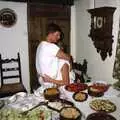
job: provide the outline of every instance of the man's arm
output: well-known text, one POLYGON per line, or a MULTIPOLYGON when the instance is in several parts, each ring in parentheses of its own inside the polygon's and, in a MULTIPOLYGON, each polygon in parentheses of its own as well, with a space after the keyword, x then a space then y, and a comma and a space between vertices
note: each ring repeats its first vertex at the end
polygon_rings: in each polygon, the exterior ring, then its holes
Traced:
POLYGON ((69 72, 69 68, 68 64, 64 64, 64 65, 61 70, 62 76, 62 80, 57 80, 53 79, 47 75, 46 74, 43 76, 42 77, 44 81, 44 82, 48 82, 53 83, 59 86, 64 85, 68 85, 70 83, 69 72))
POLYGON ((56 57, 61 58, 59 59, 64 59, 68 61, 72 60, 71 59, 71 55, 64 53, 64 51, 60 49, 57 53, 56 57))

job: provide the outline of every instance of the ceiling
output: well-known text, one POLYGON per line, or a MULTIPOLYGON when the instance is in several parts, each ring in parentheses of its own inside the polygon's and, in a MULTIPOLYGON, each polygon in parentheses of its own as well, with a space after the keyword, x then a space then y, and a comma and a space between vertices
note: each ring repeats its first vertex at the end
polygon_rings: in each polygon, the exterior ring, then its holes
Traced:
POLYGON ((34 2, 40 3, 44 3, 51 4, 55 4, 68 5, 73 5, 74 4, 74 0, 0 0, 3 1, 8 1, 21 2, 25 2, 36 3, 34 2))

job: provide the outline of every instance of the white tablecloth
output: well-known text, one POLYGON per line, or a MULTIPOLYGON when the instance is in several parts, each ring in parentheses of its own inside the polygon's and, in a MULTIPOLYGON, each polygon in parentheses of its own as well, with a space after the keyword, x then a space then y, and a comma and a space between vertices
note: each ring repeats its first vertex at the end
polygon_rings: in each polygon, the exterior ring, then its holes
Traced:
MULTIPOLYGON (((108 99, 115 104, 117 108, 115 112, 109 113, 112 115, 118 120, 120 120, 120 111, 119 113, 120 109, 120 91, 118 91, 114 89, 111 87, 109 88, 107 92, 106 91, 103 97, 94 97, 88 96, 88 99, 86 101, 82 102, 77 102, 73 99, 72 95, 73 97, 73 93, 68 91, 63 87, 65 86, 62 86, 61 88, 60 86, 61 98, 63 98, 67 100, 72 101, 75 105, 82 113, 82 119, 80 120, 86 120, 87 116, 92 113, 95 112, 95 111, 90 108, 89 105, 90 101, 94 99, 98 99, 103 98, 101 99, 105 98, 103 99, 108 99)), ((25 100, 28 100, 29 97, 29 99, 28 104, 29 102, 31 106, 31 103, 33 105, 32 107, 34 106, 32 103, 32 102, 37 104, 37 102, 35 100, 36 97, 33 95, 31 95, 27 97, 24 101, 26 102, 25 100)), ((12 107, 16 106, 14 104, 15 103, 11 104, 11 108, 12 107)), ((37 99, 38 103, 43 99, 38 99, 38 101, 37 99)), ((3 99, 7 99, 9 98, 5 98, 3 99)), ((55 116, 56 112, 55 114, 52 116, 55 116)), ((84 91, 87 92, 87 91, 88 90, 84 91)), ((40 98, 40 96, 37 97, 40 98)), ((20 104, 16 104, 18 105, 20 104)), ((54 118, 53 120, 55 120, 54 118)), ((17 106, 18 107, 20 106, 17 106)))
MULTIPOLYGON (((63 85, 60 89, 60 90, 62 94, 61 98, 62 97, 68 100, 73 102, 77 108, 81 111, 83 116, 82 119, 83 120, 85 120, 89 114, 94 113, 92 112, 96 112, 90 108, 89 105, 90 101, 94 99, 102 99, 100 98, 104 99, 108 99, 115 104, 117 108, 116 111, 115 111, 111 113, 110 114, 114 116, 117 120, 120 120, 120 92, 114 89, 112 88, 114 87, 110 87, 107 92, 106 91, 103 97, 92 97, 88 95, 88 99, 86 101, 82 102, 78 102, 74 100, 72 96, 73 96, 73 93, 66 90, 64 86, 63 85)), ((87 92, 87 90, 84 91, 87 92)))

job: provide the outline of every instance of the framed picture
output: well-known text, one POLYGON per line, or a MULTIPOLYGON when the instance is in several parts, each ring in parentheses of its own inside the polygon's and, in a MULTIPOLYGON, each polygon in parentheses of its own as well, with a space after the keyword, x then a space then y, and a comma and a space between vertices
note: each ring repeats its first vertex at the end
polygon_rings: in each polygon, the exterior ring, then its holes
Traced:
POLYGON ((0 10, 0 24, 5 27, 11 27, 15 24, 17 20, 17 16, 14 10, 8 8, 4 8, 0 10))

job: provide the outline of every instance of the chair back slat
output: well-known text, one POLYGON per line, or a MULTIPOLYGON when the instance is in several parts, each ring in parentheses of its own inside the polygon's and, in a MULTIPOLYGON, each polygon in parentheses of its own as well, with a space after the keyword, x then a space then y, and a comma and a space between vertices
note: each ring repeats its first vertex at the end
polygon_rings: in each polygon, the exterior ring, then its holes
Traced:
POLYGON ((2 59, 1 62, 4 63, 8 63, 17 62, 19 60, 17 59, 11 58, 13 59, 2 59))
POLYGON ((13 76, 4 76, 3 79, 7 79, 16 78, 20 77, 20 75, 15 75, 13 76))
POLYGON ((17 67, 15 68, 3 68, 2 70, 3 72, 14 71, 19 70, 19 68, 17 67))

